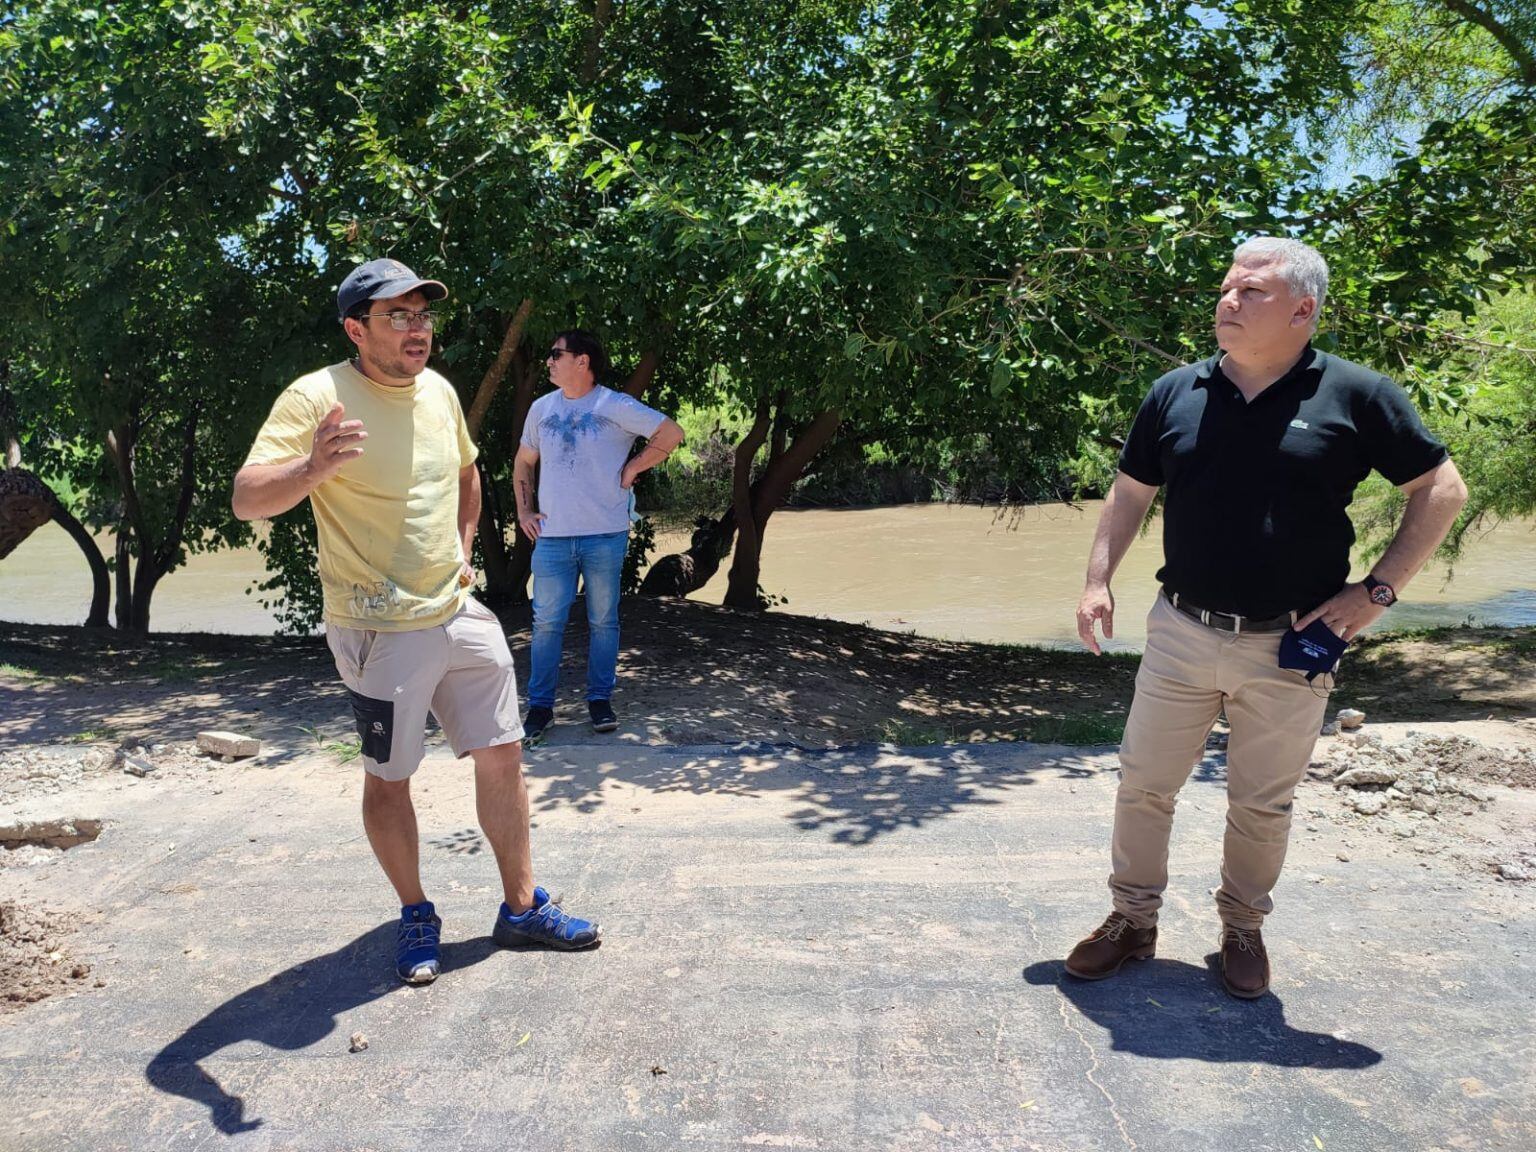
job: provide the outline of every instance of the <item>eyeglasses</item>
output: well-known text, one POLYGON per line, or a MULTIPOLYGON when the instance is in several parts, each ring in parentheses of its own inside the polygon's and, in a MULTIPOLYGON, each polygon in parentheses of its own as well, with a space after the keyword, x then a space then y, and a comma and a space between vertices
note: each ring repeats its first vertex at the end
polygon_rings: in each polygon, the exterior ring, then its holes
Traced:
POLYGON ((557 360, 562 356, 566 354, 577 355, 576 351, 566 348, 551 348, 546 355, 546 361, 551 360, 557 360))
POLYGON ((414 327, 426 332, 434 331, 438 315, 430 310, 424 311, 394 311, 386 313, 369 313, 358 318, 365 321, 376 318, 388 319, 392 328, 397 331, 407 331, 414 327))

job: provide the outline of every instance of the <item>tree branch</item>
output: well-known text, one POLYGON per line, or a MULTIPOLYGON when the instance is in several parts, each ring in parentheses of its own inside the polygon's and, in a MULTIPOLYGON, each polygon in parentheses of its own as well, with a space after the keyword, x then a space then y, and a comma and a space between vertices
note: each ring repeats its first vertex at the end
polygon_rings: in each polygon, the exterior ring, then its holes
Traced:
POLYGON ((524 298, 509 323, 496 358, 483 376, 466 419, 467 426, 472 439, 477 437, 491 404, 511 364, 522 339, 533 305, 532 298, 524 298))
POLYGON ((1486 11, 1470 0, 1442 0, 1449 10, 1486 31, 1505 49, 1518 70, 1524 86, 1536 88, 1536 56, 1514 31, 1503 24, 1491 13, 1486 11))

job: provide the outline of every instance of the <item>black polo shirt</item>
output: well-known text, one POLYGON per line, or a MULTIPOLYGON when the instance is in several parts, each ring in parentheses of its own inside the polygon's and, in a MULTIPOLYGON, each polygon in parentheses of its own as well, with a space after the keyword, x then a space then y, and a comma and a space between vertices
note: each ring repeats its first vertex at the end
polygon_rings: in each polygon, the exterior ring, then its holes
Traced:
POLYGON ((1219 367, 1220 356, 1170 372, 1156 381, 1142 404, 1120 457, 1119 469, 1138 482, 1166 487, 1163 529, 1165 560, 1157 579, 1196 606, 1258 618, 1273 617, 1294 609, 1305 613, 1337 592, 1347 582, 1355 533, 1346 511, 1357 486, 1374 468, 1398 486, 1423 474, 1447 459, 1446 448, 1428 433, 1404 391, 1381 374, 1308 347, 1293 369, 1248 403, 1219 367))

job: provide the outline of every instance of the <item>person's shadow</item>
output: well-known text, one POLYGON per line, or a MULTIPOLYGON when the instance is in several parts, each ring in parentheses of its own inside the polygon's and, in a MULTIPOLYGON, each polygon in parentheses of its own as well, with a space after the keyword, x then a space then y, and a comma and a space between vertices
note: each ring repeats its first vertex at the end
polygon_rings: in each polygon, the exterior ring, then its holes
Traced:
MULTIPOLYGON (((243 1098, 226 1092, 201 1063, 215 1052, 243 1041, 254 1041, 279 1050, 294 1051, 317 1043, 335 1031, 338 1015, 403 987, 389 966, 398 923, 390 920, 333 952, 299 963, 224 1002, 164 1047, 146 1066, 146 1079, 159 1090, 207 1105, 215 1128, 230 1135, 260 1127, 261 1119, 245 1119, 243 1098)), ((442 944, 441 970, 463 969, 479 962, 498 950, 489 936, 442 944)))
POLYGON ((1083 981, 1066 974, 1061 960, 1040 962, 1025 968, 1024 979, 1034 986, 1055 986, 1082 1014, 1110 1033, 1112 1050, 1159 1059, 1185 1058, 1219 1062, 1251 1062, 1324 1069, 1362 1069, 1381 1062, 1382 1054, 1367 1046, 1327 1035, 1294 1029, 1285 1023, 1282 1001, 1272 992, 1250 1002, 1228 996, 1221 986, 1218 953, 1206 956, 1206 970, 1184 962, 1161 959, 1128 963, 1116 977, 1100 981, 1083 981))

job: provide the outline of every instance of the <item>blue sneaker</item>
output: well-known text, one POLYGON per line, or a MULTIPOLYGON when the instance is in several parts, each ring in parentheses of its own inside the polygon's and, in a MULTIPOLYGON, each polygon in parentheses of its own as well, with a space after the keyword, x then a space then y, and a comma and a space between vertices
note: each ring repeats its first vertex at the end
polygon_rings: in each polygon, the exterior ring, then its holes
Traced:
POLYGON ((499 946, 512 947, 533 944, 564 950, 584 949, 598 943, 601 931, 598 924, 576 918, 563 911, 542 887, 536 887, 534 893, 534 907, 521 915, 513 915, 508 905, 502 903, 493 931, 493 939, 499 946))
POLYGON ((440 972, 439 952, 441 928, 441 920, 435 913, 434 905, 428 901, 403 907, 397 938, 396 971, 402 981, 412 984, 427 984, 435 980, 440 972))

